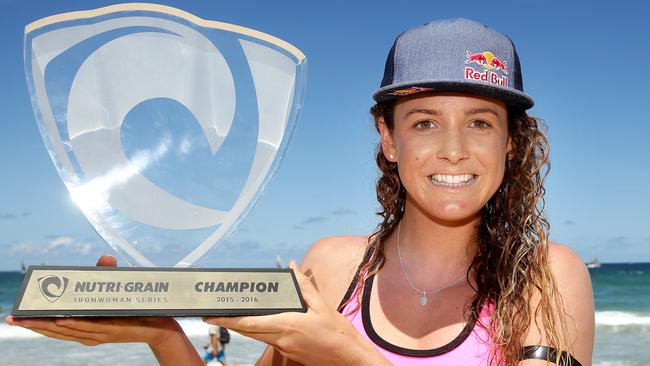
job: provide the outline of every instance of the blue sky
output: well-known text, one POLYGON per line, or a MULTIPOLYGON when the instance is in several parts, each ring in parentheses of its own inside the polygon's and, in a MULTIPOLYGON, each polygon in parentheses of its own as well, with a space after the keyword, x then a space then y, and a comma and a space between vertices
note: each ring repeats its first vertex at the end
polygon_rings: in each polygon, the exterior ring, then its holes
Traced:
MULTIPOLYGON (((547 182, 546 208, 551 221, 551 239, 571 246, 581 257, 588 259, 593 249, 604 262, 650 261, 649 164, 647 149, 650 132, 649 96, 650 24, 646 19, 650 6, 644 2, 624 0, 615 4, 581 1, 566 3, 522 1, 479 2, 389 1, 356 2, 348 1, 307 2, 287 1, 162 1, 203 18, 236 24, 266 32, 290 42, 306 54, 308 61, 307 91, 302 115, 284 160, 264 196, 229 241, 208 256, 204 266, 272 266, 277 254, 286 259, 300 259, 310 244, 322 236, 369 233, 377 223, 374 184, 377 172, 372 158, 376 138, 368 112, 372 94, 380 82, 387 53, 396 35, 404 29, 438 18, 464 17, 477 20, 509 35, 516 44, 523 67, 525 91, 537 100, 531 113, 544 119, 549 127, 552 169, 547 182)), ((3 131, 0 137, 0 270, 17 270, 22 259, 29 264, 92 264, 101 253, 112 251, 101 240, 71 201, 46 151, 36 125, 24 78, 22 54, 24 25, 32 21, 56 13, 100 7, 114 3, 106 1, 80 1, 34 2, 0 0, 0 107, 3 131)))

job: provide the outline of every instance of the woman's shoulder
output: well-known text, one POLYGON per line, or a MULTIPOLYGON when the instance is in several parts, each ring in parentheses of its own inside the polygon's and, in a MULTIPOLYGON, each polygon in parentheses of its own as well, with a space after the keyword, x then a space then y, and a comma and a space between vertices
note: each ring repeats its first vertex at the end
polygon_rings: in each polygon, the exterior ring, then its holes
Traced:
MULTIPOLYGON (((570 353, 584 365, 591 364, 591 358, 594 335, 594 302, 590 276, 587 267, 580 257, 568 246, 549 241, 548 250, 548 257, 549 265, 559 293, 562 299, 563 310, 567 316, 567 330, 569 339, 570 353)), ((546 334, 534 324, 531 325, 523 343, 528 344, 546 344, 546 334)), ((532 310, 539 302, 539 297, 535 296, 531 304, 532 310)), ((528 361, 521 364, 533 364, 537 361, 528 361)))
POLYGON ((582 259, 571 249, 565 245, 552 242, 549 242, 549 253, 548 257, 551 271, 555 280, 558 290, 562 297, 567 313, 580 319, 575 319, 584 323, 593 322, 594 312, 594 300, 591 280, 588 268, 582 259))
POLYGON ((368 241, 368 236, 335 236, 324 238, 314 243, 307 252, 300 266, 301 270, 305 275, 309 276, 321 295, 332 308, 336 308, 344 295, 363 257, 368 241))
POLYGON ((549 242, 548 258, 551 271, 555 281, 558 290, 562 298, 566 312, 577 322, 584 326, 593 325, 594 317, 594 302, 592 286, 590 275, 585 263, 572 249, 565 245, 552 242, 549 242))
POLYGON ((585 264, 579 256, 571 249, 567 245, 561 244, 555 242, 549 241, 548 252, 548 259, 553 275, 558 283, 558 285, 567 285, 571 284, 588 285, 591 289, 591 283, 588 270, 585 264))

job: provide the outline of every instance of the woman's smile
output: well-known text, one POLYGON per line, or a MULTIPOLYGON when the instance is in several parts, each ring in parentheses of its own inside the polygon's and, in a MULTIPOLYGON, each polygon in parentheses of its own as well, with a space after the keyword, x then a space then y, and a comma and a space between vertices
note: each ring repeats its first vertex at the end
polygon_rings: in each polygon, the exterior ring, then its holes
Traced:
POLYGON ((441 174, 432 174, 429 178, 432 183, 436 186, 458 188, 471 186, 476 180, 479 176, 472 174, 461 174, 457 175, 441 174))

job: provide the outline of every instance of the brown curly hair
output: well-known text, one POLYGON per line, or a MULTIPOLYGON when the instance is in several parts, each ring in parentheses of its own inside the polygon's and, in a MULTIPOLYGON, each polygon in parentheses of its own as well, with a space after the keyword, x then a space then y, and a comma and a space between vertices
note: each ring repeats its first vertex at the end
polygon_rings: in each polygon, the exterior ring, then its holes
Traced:
MULTIPOLYGON (((549 158, 549 146, 543 121, 529 115, 523 110, 509 109, 508 114, 508 129, 513 149, 507 162, 503 180, 499 188, 483 208, 479 227, 475 236, 477 251, 467 272, 468 279, 473 273, 476 293, 466 310, 467 322, 477 321, 483 305, 487 303, 495 304, 490 324, 482 324, 489 332, 493 345, 489 363, 496 365, 516 365, 522 357, 522 340, 533 320, 539 329, 543 329, 549 346, 555 347, 558 351, 555 363, 560 364, 563 360, 559 357, 562 351, 567 351, 566 313, 548 262, 548 235, 550 226, 544 212, 544 181, 550 168, 549 158), (529 303, 536 293, 540 300, 532 312, 529 303), (542 324, 538 324, 538 315, 542 320, 542 324)), ((362 302, 361 291, 366 279, 377 272, 385 261, 384 242, 403 217, 406 198, 406 193, 399 176, 397 164, 386 160, 379 144, 376 153, 376 162, 382 174, 376 184, 377 198, 383 209, 377 213, 383 220, 369 239, 364 258, 368 259, 359 267, 357 284, 358 304, 362 302)), ((383 117, 387 127, 392 131, 394 126, 393 113, 395 101, 384 101, 373 106, 370 111, 374 119, 377 131, 379 118, 383 117)))

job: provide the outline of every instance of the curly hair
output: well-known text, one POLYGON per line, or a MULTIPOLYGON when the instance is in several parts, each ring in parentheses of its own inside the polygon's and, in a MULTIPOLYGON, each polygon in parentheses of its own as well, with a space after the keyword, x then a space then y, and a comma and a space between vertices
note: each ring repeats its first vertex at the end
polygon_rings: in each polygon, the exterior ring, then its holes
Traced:
MULTIPOLYGON (((568 340, 563 303, 548 262, 548 243, 549 223, 544 213, 544 181, 550 169, 548 140, 545 135, 545 124, 541 120, 527 115, 525 111, 510 109, 508 113, 508 132, 512 140, 512 155, 506 162, 504 177, 499 188, 482 209, 481 220, 475 236, 477 251, 467 272, 468 279, 473 273, 476 293, 466 309, 465 316, 468 322, 477 321, 482 308, 487 303, 494 304, 494 310, 489 324, 480 324, 487 329, 493 345, 490 356, 490 363, 496 365, 513 365, 518 363, 522 356, 522 340, 532 322, 545 333, 547 343, 558 350, 555 362, 559 364, 564 361, 559 358, 562 351, 568 351, 568 340), (536 296, 541 299, 533 310, 528 302, 536 296), (538 325, 538 317, 543 321, 538 325)), ((386 160, 379 144, 376 153, 376 162, 382 174, 376 184, 377 198, 383 209, 376 213, 384 219, 369 238, 364 261, 358 271, 357 292, 361 304, 361 291, 367 278, 376 273, 385 262, 384 241, 402 219, 406 200, 406 193, 399 176, 397 164, 386 160)), ((394 126, 393 113, 395 101, 384 101, 373 106, 370 111, 374 119, 377 131, 379 118, 383 117, 387 127, 392 131, 394 126)))

